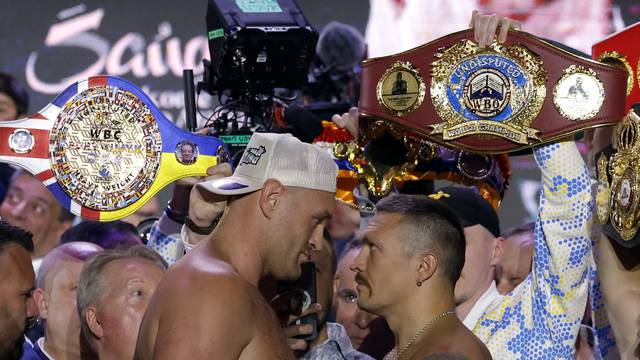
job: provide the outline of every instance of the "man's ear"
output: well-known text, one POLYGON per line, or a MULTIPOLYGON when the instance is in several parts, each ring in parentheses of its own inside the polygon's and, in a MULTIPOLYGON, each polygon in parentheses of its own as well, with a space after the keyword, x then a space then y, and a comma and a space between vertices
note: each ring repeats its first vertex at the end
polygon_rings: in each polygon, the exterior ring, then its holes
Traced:
POLYGON ((418 282, 424 283, 434 275, 438 266, 438 259, 433 253, 429 252, 423 252, 421 256, 420 261, 418 265, 416 283, 418 282))
POLYGON ((275 179, 267 179, 264 183, 260 195, 260 207, 263 214, 268 220, 272 218, 276 208, 280 205, 285 189, 284 185, 275 179))
POLYGON ((491 266, 495 266, 501 263, 504 253, 504 249, 506 245, 506 239, 500 236, 501 237, 497 237, 495 241, 495 245, 493 251, 493 255, 490 264, 491 266))
POLYGON ((39 318, 47 320, 48 315, 48 301, 49 303, 48 295, 45 291, 37 287, 33 292, 33 299, 36 306, 38 310, 38 314, 39 318))
POLYGON ((84 314, 85 320, 89 328, 95 337, 99 339, 103 337, 103 329, 101 324, 97 317, 97 313, 95 307, 87 307, 84 314))

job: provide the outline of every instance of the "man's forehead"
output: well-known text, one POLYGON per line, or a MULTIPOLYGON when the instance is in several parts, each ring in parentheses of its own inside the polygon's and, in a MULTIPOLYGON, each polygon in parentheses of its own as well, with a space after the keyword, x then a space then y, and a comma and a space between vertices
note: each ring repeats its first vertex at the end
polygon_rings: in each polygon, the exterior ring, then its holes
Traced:
POLYGON ((467 241, 472 240, 489 240, 495 238, 492 233, 483 226, 479 224, 468 226, 463 228, 464 235, 467 241))
POLYGON ((35 276, 31 261, 31 257, 27 250, 21 246, 16 244, 12 244, 5 246, 0 255, 0 268, 3 272, 8 270, 10 275, 9 277, 20 281, 29 281, 30 284, 35 282, 35 276))
POLYGON ((285 188, 289 190, 293 193, 300 196, 313 197, 327 201, 327 204, 333 209, 335 201, 335 194, 327 191, 298 186, 290 185, 285 185, 285 188))
POLYGON ((382 212, 377 214, 372 218, 368 222, 365 228, 365 236, 368 234, 379 233, 384 232, 389 230, 402 219, 402 215, 400 214, 382 212))
POLYGON ((56 284, 63 280, 63 282, 70 281, 77 281, 79 277, 84 265, 83 261, 76 259, 68 258, 62 260, 57 263, 55 267, 51 269, 47 279, 50 285, 56 284))
POLYGON ((151 261, 145 258, 137 257, 125 257, 121 258, 115 259, 106 264, 103 271, 123 269, 125 268, 128 269, 143 267, 147 264, 154 265, 151 261))
POLYGON ((25 194, 42 199, 48 201, 52 201, 54 200, 53 196, 45 186, 36 178, 31 175, 26 173, 21 173, 12 183, 10 187, 22 190, 25 194))

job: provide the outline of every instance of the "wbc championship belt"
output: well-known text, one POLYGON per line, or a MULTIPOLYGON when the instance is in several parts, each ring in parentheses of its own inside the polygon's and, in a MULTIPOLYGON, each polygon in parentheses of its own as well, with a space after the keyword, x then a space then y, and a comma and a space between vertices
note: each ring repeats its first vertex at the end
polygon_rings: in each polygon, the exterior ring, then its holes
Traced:
POLYGON ((128 81, 113 76, 96 76, 73 84, 37 113, 27 118, 13 121, 0 122, 0 161, 17 165, 34 174, 53 194, 62 205, 73 213, 86 219, 108 221, 126 217, 141 207, 163 187, 180 178, 192 176, 204 176, 209 167, 227 159, 227 150, 223 142, 214 137, 195 135, 180 129, 164 116, 143 91, 128 81))
POLYGON ((504 44, 494 43, 486 48, 479 48, 472 40, 474 30, 464 30, 444 37, 427 44, 399 54, 367 60, 362 63, 360 109, 362 117, 390 122, 397 126, 422 135, 428 140, 458 149, 481 153, 506 153, 556 140, 584 129, 618 123, 624 117, 628 73, 618 66, 602 63, 578 56, 525 32, 511 30, 504 44))

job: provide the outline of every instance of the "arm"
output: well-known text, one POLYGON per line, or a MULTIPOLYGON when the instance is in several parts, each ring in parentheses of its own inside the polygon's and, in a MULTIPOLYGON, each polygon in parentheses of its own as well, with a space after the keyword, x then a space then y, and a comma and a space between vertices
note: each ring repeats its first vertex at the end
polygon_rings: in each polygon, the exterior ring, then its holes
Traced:
MULTIPOLYGON (((229 164, 223 163, 207 169, 209 176, 201 179, 186 178, 179 181, 174 187, 173 194, 169 205, 175 214, 184 214, 182 221, 187 213, 196 225, 205 227, 211 224, 213 220, 221 215, 226 205, 226 198, 204 193, 194 186, 195 182, 207 181, 231 175, 231 168, 229 164)), ((181 258, 185 253, 185 248, 188 252, 208 236, 195 233, 182 224, 170 218, 165 210, 160 218, 152 227, 149 240, 147 246, 158 253, 171 265, 181 258)))
POLYGON ((535 157, 542 174, 542 188, 539 217, 535 226, 534 256, 532 276, 533 298, 532 310, 533 326, 541 331, 550 333, 554 347, 563 354, 572 354, 575 341, 586 306, 588 290, 588 273, 592 258, 592 252, 590 235, 592 206, 591 186, 587 168, 574 142, 563 142, 540 147, 535 150, 535 157))
POLYGON ((184 255, 184 248, 180 236, 180 232, 185 216, 188 212, 189 206, 189 195, 193 185, 183 179, 178 181, 174 184, 172 196, 167 207, 158 220, 152 226, 149 233, 149 238, 147 242, 147 246, 162 256, 170 266, 184 255))
POLYGON ((590 182, 586 166, 573 142, 563 142, 543 146, 536 149, 534 154, 542 174, 542 185, 539 212, 534 234, 534 253, 532 274, 511 293, 492 305, 478 322, 474 331, 488 347, 495 358, 573 358, 575 342, 587 302, 589 272, 592 261, 592 253, 590 235, 590 220, 592 208, 590 182))
POLYGON ((597 261, 600 286, 595 288, 604 298, 598 298, 599 302, 592 306, 595 313, 594 321, 600 337, 605 337, 603 346, 613 342, 606 340, 608 330, 613 332, 619 353, 622 359, 631 359, 637 356, 636 350, 640 348, 640 336, 638 320, 640 316, 640 248, 626 249, 622 247, 602 234, 597 240, 597 261), (610 330, 605 326, 598 326, 598 313, 604 309, 610 325, 610 330))
POLYGON ((154 223, 151 228, 149 234, 149 238, 146 245, 163 257, 168 264, 171 265, 184 255, 184 248, 179 236, 181 225, 178 223, 170 219, 163 213, 159 220, 154 223))

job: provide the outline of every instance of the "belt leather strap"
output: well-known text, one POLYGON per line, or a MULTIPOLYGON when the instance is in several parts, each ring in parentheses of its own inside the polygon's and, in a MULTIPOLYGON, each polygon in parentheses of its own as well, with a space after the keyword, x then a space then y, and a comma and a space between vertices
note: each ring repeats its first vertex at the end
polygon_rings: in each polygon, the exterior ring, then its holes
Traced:
POLYGON ((505 153, 553 141, 585 129, 619 123, 625 115, 627 72, 620 67, 577 56, 530 34, 519 31, 511 31, 504 45, 495 43, 488 49, 480 49, 472 42, 473 30, 463 30, 402 53, 368 60, 362 62, 360 110, 363 118, 382 119, 441 144, 459 149, 484 153, 505 153))

